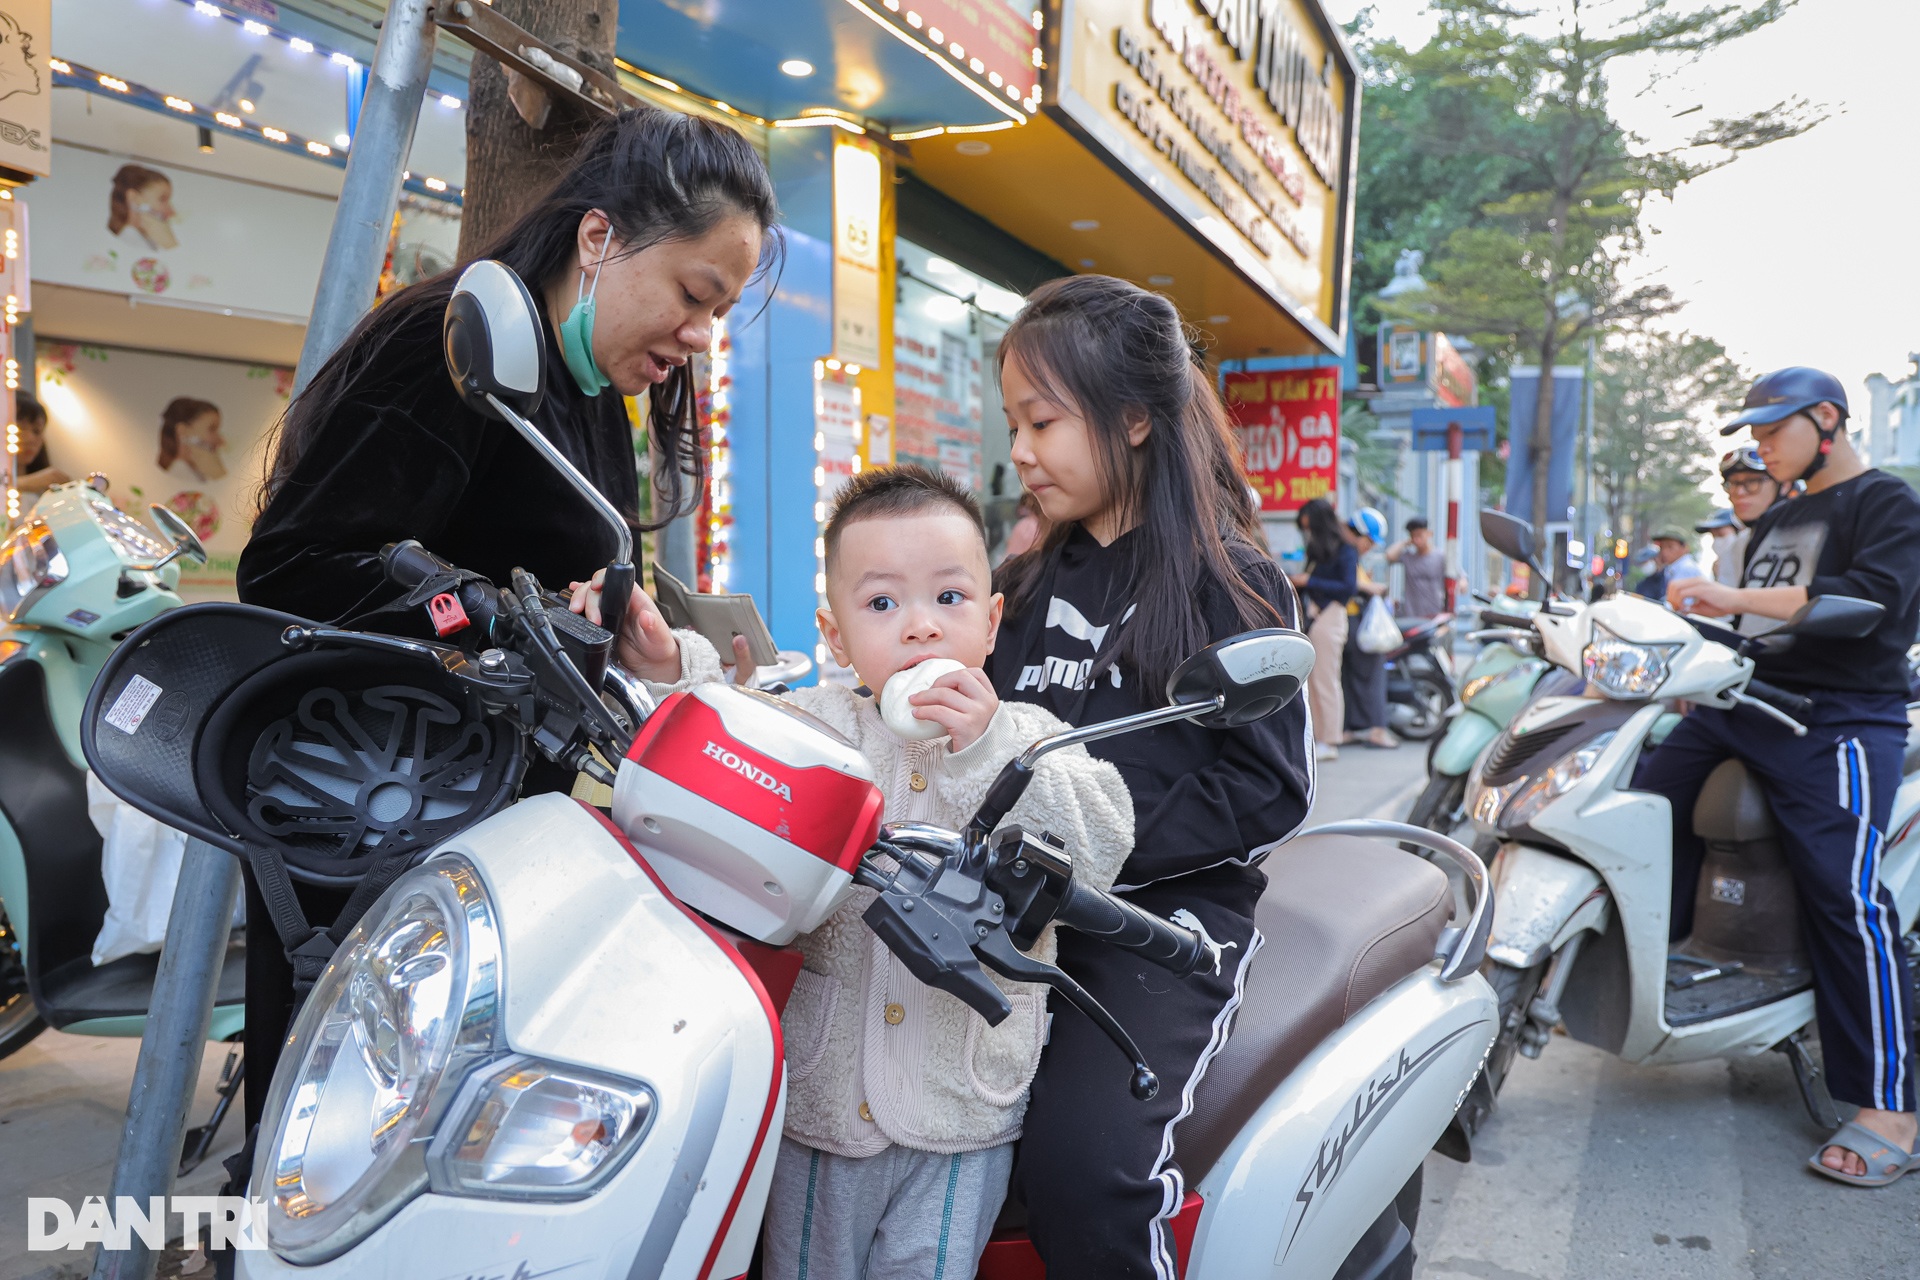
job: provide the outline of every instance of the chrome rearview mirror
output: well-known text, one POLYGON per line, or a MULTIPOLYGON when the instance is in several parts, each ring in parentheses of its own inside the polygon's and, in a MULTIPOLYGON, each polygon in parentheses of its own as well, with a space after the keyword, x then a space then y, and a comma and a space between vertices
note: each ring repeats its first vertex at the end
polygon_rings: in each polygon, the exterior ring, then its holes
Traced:
POLYGON ((1168 701, 1175 705, 1214 704, 1213 709, 1189 716, 1194 723, 1213 729, 1238 727, 1266 717, 1294 700, 1313 669, 1314 653, 1308 637, 1293 629, 1271 628, 1238 634, 1208 646, 1181 663, 1168 681, 1168 701))
POLYGON ((141 571, 156 571, 177 559, 185 559, 203 567, 207 563, 208 555, 200 538, 180 515, 168 507, 155 503, 148 506, 149 519, 158 532, 171 544, 172 549, 167 555, 150 565, 130 566, 141 571))
POLYGON ((635 583, 631 529, 619 512, 526 417, 540 407, 544 391, 545 331, 532 293, 514 270, 495 260, 479 260, 470 265, 460 274, 446 310, 442 333, 448 370, 463 401, 485 416, 507 422, 596 509, 615 536, 617 552, 606 573, 602 599, 602 620, 616 631, 635 583))

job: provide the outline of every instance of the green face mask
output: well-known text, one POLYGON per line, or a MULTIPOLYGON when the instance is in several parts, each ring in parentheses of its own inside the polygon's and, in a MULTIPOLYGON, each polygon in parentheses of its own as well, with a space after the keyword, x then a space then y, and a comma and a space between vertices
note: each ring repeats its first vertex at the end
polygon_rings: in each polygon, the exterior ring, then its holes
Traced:
POLYGON ((564 363, 581 391, 589 397, 596 396, 611 383, 599 369, 592 351, 592 341, 595 313, 594 297, 611 237, 610 229, 603 241, 600 257, 596 264, 592 289, 587 289, 583 270, 577 292, 576 303, 558 328, 564 363))

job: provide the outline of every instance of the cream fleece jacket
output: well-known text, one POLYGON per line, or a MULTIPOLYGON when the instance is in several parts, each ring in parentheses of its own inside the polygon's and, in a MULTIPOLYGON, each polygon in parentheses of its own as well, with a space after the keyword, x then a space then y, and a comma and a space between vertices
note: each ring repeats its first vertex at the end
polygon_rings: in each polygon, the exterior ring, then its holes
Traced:
MULTIPOLYGON (((924 986, 875 937, 860 918, 877 894, 859 887, 821 927, 796 941, 805 962, 782 1018, 788 1085, 785 1133, 808 1146, 846 1156, 874 1156, 892 1145, 945 1154, 985 1149, 1017 1139, 1047 1028, 1046 988, 995 978, 1014 1009, 996 1028, 952 996, 924 986)), ((848 738, 873 766, 885 800, 884 820, 927 822, 957 830, 972 816, 1002 765, 1034 741, 1068 726, 1033 703, 1003 702, 980 740, 955 753, 947 738, 905 743, 884 726, 875 701, 833 684, 794 690, 787 698, 848 738)), ((1107 889, 1132 848, 1132 799, 1117 769, 1076 746, 1046 756, 1009 820, 1064 839, 1078 880, 1107 889)), ((719 676, 718 653, 696 633, 678 632, 683 654, 683 685, 719 676)), ((1051 963, 1057 946, 1049 926, 1029 954, 1051 963)))

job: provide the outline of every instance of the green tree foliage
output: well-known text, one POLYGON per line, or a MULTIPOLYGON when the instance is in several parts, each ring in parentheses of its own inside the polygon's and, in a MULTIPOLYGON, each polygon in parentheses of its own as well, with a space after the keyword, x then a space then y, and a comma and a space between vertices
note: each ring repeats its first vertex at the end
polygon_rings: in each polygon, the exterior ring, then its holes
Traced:
POLYGON ((1738 409, 1750 377, 1717 341, 1695 335, 1642 327, 1619 335, 1596 352, 1595 371, 1593 471, 1596 500, 1606 508, 1609 528, 1635 545, 1644 545, 1660 525, 1691 527, 1718 505, 1710 487, 1717 479, 1712 461, 1719 451, 1718 424, 1738 409))
MULTIPOLYGON (((1649 324, 1671 314, 1679 305, 1664 285, 1630 284, 1627 264, 1641 245, 1640 215, 1643 203, 1733 159, 1739 152, 1802 132, 1817 122, 1797 100, 1749 116, 1715 121, 1681 149, 1653 149, 1614 120, 1608 105, 1608 74, 1616 60, 1642 54, 1697 56, 1775 21, 1793 0, 1683 8, 1670 0, 1549 0, 1538 8, 1521 8, 1494 0, 1432 0, 1442 21, 1433 40, 1413 53, 1376 46, 1375 55, 1393 61, 1392 74, 1421 85, 1422 128, 1407 140, 1439 159, 1465 161, 1503 192, 1449 234, 1425 274, 1430 288, 1381 307, 1384 312, 1469 337, 1492 352, 1547 369, 1578 353, 1589 333, 1649 324)), ((1530 429, 1537 458, 1551 452, 1552 380, 1546 378, 1530 429)), ((1533 474, 1533 511, 1544 510, 1547 467, 1533 474)))

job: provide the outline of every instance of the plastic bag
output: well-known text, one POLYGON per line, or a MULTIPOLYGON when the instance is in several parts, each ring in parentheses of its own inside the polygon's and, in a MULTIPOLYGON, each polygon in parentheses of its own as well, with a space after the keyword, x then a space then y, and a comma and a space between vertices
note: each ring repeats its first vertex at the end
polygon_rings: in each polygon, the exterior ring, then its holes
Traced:
POLYGON ((1370 598, 1361 615, 1356 640, 1359 649, 1370 654, 1384 654, 1400 647, 1405 640, 1382 596, 1375 596, 1370 598))
POLYGON ((95 967, 129 955, 159 951, 164 937, 187 838, 120 800, 89 772, 87 779, 89 816, 103 837, 101 868, 109 905, 91 954, 95 967))

